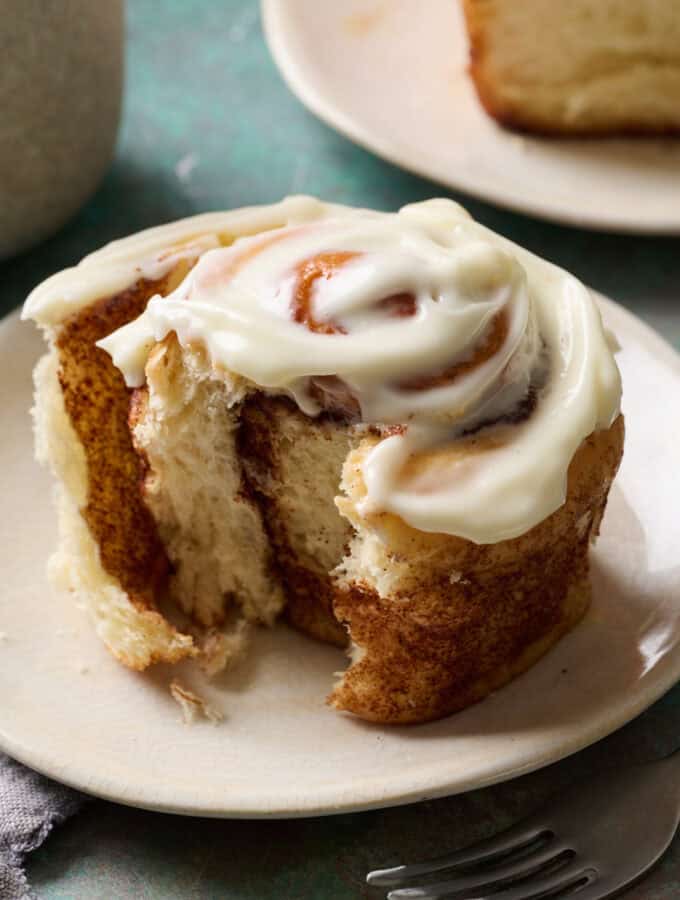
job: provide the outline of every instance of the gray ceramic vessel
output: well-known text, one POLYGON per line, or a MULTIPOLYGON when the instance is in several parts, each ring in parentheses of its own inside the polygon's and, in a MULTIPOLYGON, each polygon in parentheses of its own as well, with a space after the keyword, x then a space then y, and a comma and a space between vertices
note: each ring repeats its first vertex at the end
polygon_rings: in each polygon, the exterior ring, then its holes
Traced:
POLYGON ((124 0, 3 0, 0 21, 0 259, 18 253, 51 234, 72 216, 92 194, 111 161, 119 122, 123 69, 124 0))

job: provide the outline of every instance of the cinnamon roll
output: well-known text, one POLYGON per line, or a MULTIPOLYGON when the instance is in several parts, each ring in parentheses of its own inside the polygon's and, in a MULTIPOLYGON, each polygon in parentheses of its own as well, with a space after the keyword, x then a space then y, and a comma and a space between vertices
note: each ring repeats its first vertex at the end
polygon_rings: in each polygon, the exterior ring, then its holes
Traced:
POLYGON ((203 653, 200 630, 273 622, 279 616, 316 638, 349 648, 351 664, 330 693, 330 705, 377 722, 422 722, 464 708, 530 666, 582 617, 589 603, 588 548, 598 530, 623 447, 619 374, 595 302, 578 280, 477 224, 453 201, 432 199, 390 214, 326 204, 309 197, 291 197, 276 205, 194 217, 113 243, 35 289, 23 311, 45 329, 52 349, 35 370, 37 455, 51 464, 59 482, 60 548, 53 563, 88 607, 103 640, 123 663, 136 669, 203 653), (162 613, 168 600, 180 607, 193 626, 177 627, 162 613))

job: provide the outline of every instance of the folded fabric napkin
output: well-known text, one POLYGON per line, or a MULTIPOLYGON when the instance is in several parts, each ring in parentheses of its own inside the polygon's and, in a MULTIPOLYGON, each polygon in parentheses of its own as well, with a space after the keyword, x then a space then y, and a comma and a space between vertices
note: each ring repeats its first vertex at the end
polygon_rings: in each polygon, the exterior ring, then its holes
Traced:
POLYGON ((7 756, 0 754, 0 899, 5 900, 25 900, 36 897, 31 891, 23 867, 24 856, 41 845, 52 829, 77 811, 86 799, 82 794, 50 780, 23 766, 7 756))

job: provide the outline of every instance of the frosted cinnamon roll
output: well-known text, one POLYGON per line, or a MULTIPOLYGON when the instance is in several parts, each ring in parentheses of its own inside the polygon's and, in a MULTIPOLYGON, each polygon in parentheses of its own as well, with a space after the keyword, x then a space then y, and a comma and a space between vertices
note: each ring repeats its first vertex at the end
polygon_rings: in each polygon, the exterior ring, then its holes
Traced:
POLYGON ((379 722, 418 722, 448 714, 479 699, 529 666, 583 615, 589 603, 588 545, 596 536, 623 445, 619 374, 596 307, 586 287, 561 270, 481 227, 451 200, 432 200, 390 214, 341 207, 298 196, 273 206, 195 217, 117 242, 36 288, 24 310, 47 330, 53 349, 36 369, 38 447, 60 479, 61 567, 91 610, 104 641, 125 664, 137 668, 204 652, 198 629, 234 628, 234 622, 271 624, 280 613, 305 633, 350 648, 352 663, 330 694, 331 705, 379 722), (196 626, 179 631, 161 613, 168 599, 178 605, 196 626))

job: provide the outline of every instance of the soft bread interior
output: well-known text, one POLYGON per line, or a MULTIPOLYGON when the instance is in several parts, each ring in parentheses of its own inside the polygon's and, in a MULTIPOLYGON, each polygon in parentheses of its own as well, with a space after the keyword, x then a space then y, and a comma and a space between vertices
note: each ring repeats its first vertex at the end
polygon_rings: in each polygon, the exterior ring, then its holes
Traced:
POLYGON ((283 595, 259 509, 246 487, 236 443, 239 427, 240 407, 248 388, 242 380, 232 376, 215 377, 199 352, 183 354, 175 338, 171 338, 156 347, 147 365, 147 388, 134 393, 130 419, 136 448, 145 460, 147 469, 143 493, 173 567, 169 582, 170 594, 183 611, 204 626, 221 625, 235 603, 247 620, 271 624, 283 605, 283 595))
POLYGON ((482 100, 491 113, 507 123, 541 130, 590 133, 613 131, 659 131, 680 129, 680 4, 677 0, 575 0, 557 5, 551 0, 465 0, 464 6, 471 42, 471 72, 482 100))
POLYGON ((134 393, 130 421, 136 449, 145 459, 144 498, 152 512, 173 568, 168 589, 180 608, 203 625, 218 625, 236 608, 249 620, 271 624, 286 600, 286 614, 293 624, 321 639, 343 646, 347 635, 332 614, 333 586, 330 573, 341 560, 353 531, 348 521, 340 516, 335 506, 343 463, 350 448, 349 429, 330 420, 310 420, 286 399, 269 397, 236 376, 212 370, 199 350, 182 348, 173 336, 154 349, 147 365, 145 388, 134 393))

